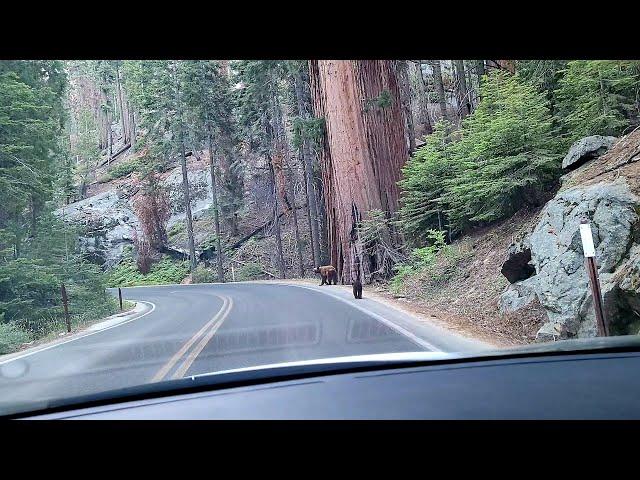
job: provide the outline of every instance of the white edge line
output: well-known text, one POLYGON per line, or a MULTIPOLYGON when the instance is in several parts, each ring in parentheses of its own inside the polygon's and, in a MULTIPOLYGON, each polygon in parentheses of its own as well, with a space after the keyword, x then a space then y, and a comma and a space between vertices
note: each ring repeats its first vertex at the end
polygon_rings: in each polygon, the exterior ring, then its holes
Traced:
POLYGON ((76 337, 62 342, 47 346, 42 348, 4 361, 0 361, 0 365, 2 365, 25 358, 38 353, 72 342, 80 339, 112 329, 139 319, 151 313, 155 310, 156 306, 153 302, 147 301, 137 301, 140 303, 150 304, 152 306, 150 310, 138 316, 114 325, 76 337))
MULTIPOLYGON (((393 322, 388 320, 381 316, 361 306, 341 297, 326 291, 319 290, 310 286, 291 284, 286 284, 286 285, 305 289, 324 294, 341 301, 363 312, 407 337, 415 343, 434 352, 440 352, 444 351, 424 340, 402 327, 393 322)), ((374 301, 376 300, 370 299, 370 300, 374 301)))

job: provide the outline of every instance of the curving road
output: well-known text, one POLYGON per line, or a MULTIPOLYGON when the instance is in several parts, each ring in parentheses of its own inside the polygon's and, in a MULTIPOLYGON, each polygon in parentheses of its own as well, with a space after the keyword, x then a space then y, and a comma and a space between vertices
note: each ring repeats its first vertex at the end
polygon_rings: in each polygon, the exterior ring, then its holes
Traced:
POLYGON ((464 351, 488 348, 483 344, 460 337, 432 325, 421 324, 403 313, 367 298, 355 301, 349 289, 341 287, 321 287, 272 283, 209 284, 122 288, 124 298, 138 302, 145 307, 136 317, 100 330, 89 330, 67 341, 0 358, 0 404, 32 403, 34 407, 45 406, 47 399, 74 396, 158 381, 230 369, 293 361, 352 355, 432 350, 437 351, 464 351))

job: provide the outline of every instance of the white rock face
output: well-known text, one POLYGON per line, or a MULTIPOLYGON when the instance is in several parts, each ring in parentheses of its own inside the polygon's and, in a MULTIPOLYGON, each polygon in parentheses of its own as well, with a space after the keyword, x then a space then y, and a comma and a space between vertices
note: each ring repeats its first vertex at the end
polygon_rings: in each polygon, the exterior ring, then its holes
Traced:
MULTIPOLYGON (((209 170, 205 168, 200 170, 192 171, 188 171, 189 189, 190 193, 192 217, 195 219, 204 214, 212 206, 211 179, 209 170)), ((182 172, 180 167, 176 167, 171 172, 169 176, 162 182, 163 186, 167 188, 172 214, 168 222, 169 228, 177 222, 185 221, 186 214, 184 198, 182 172)))
POLYGON ((79 238, 79 246, 92 260, 109 268, 119 262, 125 246, 133 243, 133 234, 139 227, 138 219, 133 211, 129 202, 126 198, 122 198, 118 191, 111 190, 57 209, 54 213, 69 222, 80 226, 85 230, 85 234, 79 238))
POLYGON ((534 285, 536 279, 534 277, 513 283, 507 289, 500 297, 498 303, 499 312, 503 314, 513 312, 514 312, 531 304, 535 300, 536 296, 534 285))
MULTIPOLYGON (((140 232, 140 225, 131 201, 121 190, 113 189, 56 210, 56 215, 64 217, 66 221, 84 227, 85 233, 79 240, 79 247, 93 261, 110 268, 117 264, 121 259, 126 245, 133 245, 134 231, 140 232)), ((207 168, 188 172, 193 219, 206 214, 212 203, 211 194, 211 178, 207 168)), ((168 228, 178 222, 184 222, 186 217, 181 169, 179 165, 161 182, 167 190, 172 211, 168 224, 168 228)))

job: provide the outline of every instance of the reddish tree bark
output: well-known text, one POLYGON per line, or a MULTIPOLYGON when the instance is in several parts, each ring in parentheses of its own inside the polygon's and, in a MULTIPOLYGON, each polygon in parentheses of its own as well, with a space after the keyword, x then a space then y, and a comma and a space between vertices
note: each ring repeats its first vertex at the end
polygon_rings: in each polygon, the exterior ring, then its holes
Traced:
MULTIPOLYGON (((315 116, 325 118, 324 148, 321 154, 321 161, 330 257, 343 283, 350 283, 353 278, 354 250, 362 257, 362 245, 353 234, 356 226, 371 209, 379 209, 391 216, 396 212, 398 205, 400 171, 408 156, 405 138, 403 114, 396 75, 396 68, 393 61, 374 60, 340 61, 310 61, 310 80, 315 116)), ((362 258, 362 268, 365 274, 377 268, 374 258, 362 258)))

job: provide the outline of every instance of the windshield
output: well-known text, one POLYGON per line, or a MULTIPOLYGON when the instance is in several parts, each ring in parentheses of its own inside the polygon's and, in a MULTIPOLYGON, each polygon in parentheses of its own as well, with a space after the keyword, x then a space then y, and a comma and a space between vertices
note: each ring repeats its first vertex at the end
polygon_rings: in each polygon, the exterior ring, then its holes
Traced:
POLYGON ((603 337, 640 334, 640 130, 640 62, 619 60, 42 60, 0 62, 0 415, 43 408, 63 399, 209 374, 301 362, 379 359, 418 359, 484 356, 536 344, 564 350, 600 345, 603 337))

